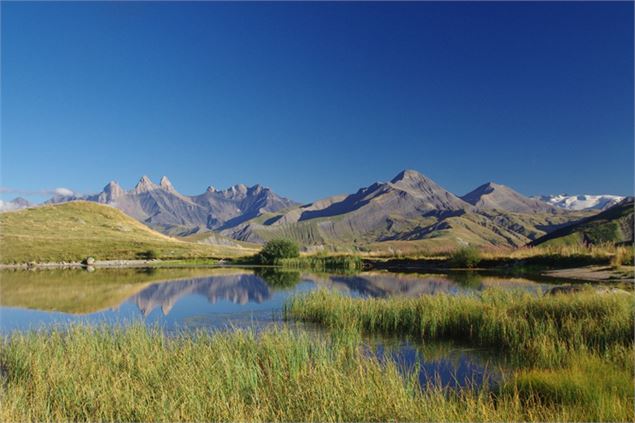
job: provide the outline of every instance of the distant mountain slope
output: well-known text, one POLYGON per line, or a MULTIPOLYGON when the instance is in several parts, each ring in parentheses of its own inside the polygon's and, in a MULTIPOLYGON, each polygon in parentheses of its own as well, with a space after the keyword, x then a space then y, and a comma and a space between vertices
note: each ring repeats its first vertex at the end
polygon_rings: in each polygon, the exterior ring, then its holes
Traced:
POLYGON ((18 210, 30 207, 32 207, 34 204, 25 199, 21 197, 18 197, 9 201, 4 201, 0 200, 0 212, 18 210))
POLYGON ((596 215, 586 218, 567 226, 552 232, 531 242, 530 245, 541 245, 545 244, 558 245, 584 245, 605 243, 606 242, 618 244, 626 243, 631 244, 634 242, 633 230, 634 220, 634 206, 633 197, 628 197, 616 205, 596 215))
POLYGON ((523 245, 549 231, 582 217, 521 196, 506 188, 501 191, 514 201, 510 202, 500 199, 502 204, 512 209, 531 210, 531 213, 516 213, 500 208, 476 207, 450 193, 428 178, 416 171, 406 170, 399 174, 389 182, 377 182, 350 195, 329 198, 310 204, 291 209, 283 213, 269 213, 222 232, 226 236, 245 241, 260 242, 279 237, 291 238, 310 249, 314 247, 363 248, 367 245, 380 242, 413 241, 426 241, 429 245, 453 247, 464 245, 501 246, 509 247, 523 245))
POLYGON ((88 202, 77 201, 55 205, 49 205, 12 212, 0 214, 0 261, 4 263, 21 263, 31 261, 43 262, 54 261, 78 261, 90 256, 100 259, 135 259, 139 253, 154 249, 161 257, 221 257, 250 254, 255 251, 233 247, 216 247, 180 241, 158 233, 112 207, 88 202))
POLYGON ((554 206, 537 199, 526 197, 506 186, 490 182, 478 187, 474 190, 460 198, 478 208, 499 210, 517 213, 555 213, 559 210, 554 206))
POLYGON ((221 233, 234 238, 254 242, 260 242, 278 236, 290 237, 304 244, 318 244, 331 241, 356 242, 374 241, 392 237, 411 229, 421 218, 432 224, 441 216, 462 214, 473 207, 416 171, 406 170, 399 174, 389 182, 377 182, 354 193, 346 196, 333 197, 277 215, 267 215, 262 218, 250 221, 221 233))
POLYGON ((219 191, 209 187, 205 193, 195 196, 188 196, 178 193, 167 177, 162 177, 158 185, 152 182, 147 176, 143 176, 132 190, 126 191, 115 181, 109 182, 99 194, 85 196, 53 197, 48 203, 59 203, 71 201, 82 200, 111 205, 158 231, 172 235, 186 235, 200 231, 229 228, 267 212, 272 212, 296 206, 297 203, 275 194, 268 188, 257 185, 250 187, 243 185, 236 185, 226 190, 219 191))
POLYGON ((610 195, 571 195, 562 194, 558 195, 548 195, 537 197, 535 198, 557 207, 569 210, 604 210, 617 204, 625 198, 624 196, 610 195))

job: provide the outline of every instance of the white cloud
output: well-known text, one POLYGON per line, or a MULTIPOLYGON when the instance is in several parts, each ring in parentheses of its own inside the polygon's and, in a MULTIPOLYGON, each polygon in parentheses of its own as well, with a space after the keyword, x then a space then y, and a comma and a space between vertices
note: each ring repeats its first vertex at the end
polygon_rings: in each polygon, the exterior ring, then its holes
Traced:
POLYGON ((0 194, 9 194, 28 197, 29 196, 67 196, 78 195, 80 194, 68 188, 63 187, 59 187, 54 189, 30 190, 25 190, 15 189, 7 187, 0 187, 0 194))
POLYGON ((74 191, 71 190, 67 188, 60 187, 53 190, 53 192, 55 195, 64 196, 72 196, 75 194, 74 191))

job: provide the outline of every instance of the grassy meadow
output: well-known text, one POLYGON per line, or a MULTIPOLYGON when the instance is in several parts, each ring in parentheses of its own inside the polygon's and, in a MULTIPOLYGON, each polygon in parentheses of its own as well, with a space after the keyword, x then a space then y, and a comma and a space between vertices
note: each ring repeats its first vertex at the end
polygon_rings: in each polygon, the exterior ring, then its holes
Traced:
MULTIPOLYGON (((411 335, 423 340, 438 339, 452 339, 496 349, 506 353, 517 368, 510 380, 503 387, 503 396, 510 395, 548 407, 558 407, 573 420, 598 421, 632 421, 634 417, 634 321, 635 301, 632 294, 597 294, 591 290, 575 294, 535 296, 519 293, 490 290, 478 297, 437 295, 417 298, 355 299, 324 291, 319 291, 294 298, 285 310, 286 317, 318 324, 333 330, 351 330, 389 335, 411 335)), ((526 418, 519 414, 512 420, 522 420, 526 418)))
MULTIPOLYGON (((404 376, 392 361, 381 362, 361 353, 359 331, 333 331, 331 338, 316 338, 282 329, 255 335, 250 331, 212 334, 201 333, 167 338, 158 331, 139 326, 116 328, 75 326, 64 332, 13 334, 2 341, 0 364, 6 377, 0 399, 0 419, 7 422, 22 421, 378 421, 400 420, 421 421, 530 421, 633 420, 632 387, 627 380, 608 375, 606 364, 594 355, 585 355, 581 370, 596 369, 594 387, 582 390, 576 388, 579 377, 577 367, 567 367, 566 380, 561 370, 556 377, 546 371, 528 371, 519 373, 497 391, 474 386, 456 392, 434 384, 420 389, 415 370, 404 376)), ((632 350, 620 349, 624 362, 615 359, 615 365, 632 369, 632 350)))
POLYGON ((160 259, 176 259, 232 257, 251 254, 256 251, 240 247, 206 245, 182 241, 166 236, 154 231, 115 208, 93 203, 79 201, 45 206, 0 214, 0 262, 7 264, 15 263, 42 262, 80 261, 90 256, 100 260, 140 259, 150 251, 160 259))

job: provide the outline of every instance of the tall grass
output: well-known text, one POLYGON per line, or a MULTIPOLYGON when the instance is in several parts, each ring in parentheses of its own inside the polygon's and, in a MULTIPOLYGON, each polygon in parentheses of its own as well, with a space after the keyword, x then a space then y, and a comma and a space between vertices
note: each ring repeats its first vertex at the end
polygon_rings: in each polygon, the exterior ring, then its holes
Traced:
POLYGON ((547 403, 532 392, 528 394, 514 386, 498 393, 476 388, 453 392, 433 385, 421 390, 414 372, 404 377, 392 361, 381 362, 360 352, 358 331, 336 331, 330 339, 314 339, 285 330, 265 332, 258 337, 250 331, 165 338, 157 329, 147 331, 142 325, 125 328, 93 328, 76 326, 64 332, 13 334, 1 342, 0 361, 5 379, 0 392, 0 421, 354 421, 386 421, 390 420, 431 421, 517 421, 628 420, 634 417, 627 401, 616 401, 608 414, 608 408, 598 410, 577 401, 559 404, 547 403))
POLYGON ((314 255, 310 256, 303 256, 295 258, 280 259, 277 264, 286 268, 297 269, 309 269, 319 271, 337 270, 338 271, 358 271, 362 269, 363 265, 363 262, 360 256, 340 255, 334 255, 330 256, 324 255, 314 255))
POLYGON ((574 295, 535 296, 518 292, 505 292, 501 290, 489 290, 478 296, 462 296, 440 295, 411 298, 395 297, 387 299, 356 299, 325 291, 319 291, 295 297, 285 307, 285 317, 317 323, 332 328, 355 327, 368 332, 415 335, 424 339, 449 338, 464 340, 474 344, 510 351, 519 362, 546 366, 557 366, 565 362, 570 351, 579 350, 605 351, 611 345, 632 345, 635 328, 633 318, 635 302, 632 295, 599 295, 593 292, 585 292, 574 295))
MULTIPOLYGON (((373 333, 414 335, 424 339, 443 338, 459 339, 474 344, 497 348, 507 352, 511 361, 518 369, 502 387, 501 400, 521 403, 525 417, 518 416, 514 419, 541 420, 539 409, 557 409, 568 415, 568 420, 603 421, 632 421, 634 417, 634 327, 633 316, 635 302, 633 296, 620 294, 612 295, 583 292, 578 294, 535 297, 526 294, 487 290, 481 297, 439 295, 416 298, 355 299, 324 291, 319 291, 292 299, 285 309, 286 318, 294 318, 321 324, 336 330, 340 328, 355 329, 373 333)), ((545 420, 557 420, 556 416, 545 420)))

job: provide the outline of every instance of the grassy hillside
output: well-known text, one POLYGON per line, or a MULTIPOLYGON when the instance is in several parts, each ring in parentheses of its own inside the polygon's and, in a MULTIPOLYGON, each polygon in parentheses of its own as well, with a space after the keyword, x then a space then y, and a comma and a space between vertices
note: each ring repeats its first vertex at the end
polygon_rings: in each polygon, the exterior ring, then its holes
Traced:
POLYGON ((152 230, 115 208, 88 202, 71 202, 0 214, 0 262, 6 263, 78 261, 90 256, 99 260, 116 259, 138 259, 140 254, 153 249, 160 258, 227 257, 251 254, 253 250, 231 246, 212 246, 181 241, 161 234, 152 230))
POLYGON ((552 232, 532 242, 531 245, 596 245, 605 243, 620 244, 628 243, 633 244, 633 239, 634 207, 633 198, 630 198, 594 216, 582 220, 578 222, 552 232))
POLYGON ((541 236, 570 222, 589 216, 589 212, 572 212, 559 214, 543 213, 526 214, 496 211, 482 211, 446 216, 422 216, 411 218, 395 215, 386 215, 384 223, 367 225, 363 219, 352 218, 358 211, 335 216, 316 218, 305 221, 277 224, 282 215, 273 215, 261 216, 250 221, 237 230, 226 231, 225 234, 239 239, 255 241, 266 241, 276 238, 285 238, 292 239, 310 250, 320 246, 330 251, 354 252, 358 251, 375 252, 398 251, 404 253, 411 253, 417 251, 448 251, 468 244, 484 248, 514 248, 522 246, 541 236))

